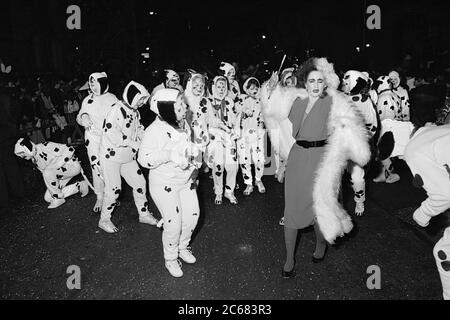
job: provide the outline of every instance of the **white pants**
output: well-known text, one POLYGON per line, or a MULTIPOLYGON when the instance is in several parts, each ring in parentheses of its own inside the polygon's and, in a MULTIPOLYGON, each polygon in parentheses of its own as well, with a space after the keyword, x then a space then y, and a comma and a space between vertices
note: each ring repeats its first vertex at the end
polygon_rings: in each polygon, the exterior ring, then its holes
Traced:
POLYGON ((364 168, 363 168, 358 165, 354 163, 349 164, 349 169, 351 176, 352 187, 354 192, 354 201, 357 203, 364 203, 365 201, 365 178, 364 180, 365 173, 364 168))
POLYGON ((227 192, 234 192, 236 185, 236 177, 238 169, 237 154, 236 145, 228 146, 230 145, 225 146, 220 142, 211 142, 208 148, 208 157, 212 156, 212 169, 214 185, 214 191, 216 195, 223 195, 223 181, 224 171, 226 171, 226 184, 225 188, 227 192))
POLYGON ((265 159, 264 152, 264 136, 254 141, 250 142, 246 142, 244 138, 237 141, 237 148, 239 162, 243 176, 244 181, 246 185, 253 185, 253 179, 251 167, 252 162, 255 166, 255 180, 260 182, 264 172, 265 159))
POLYGON ((93 184, 98 201, 99 200, 103 199, 104 187, 104 183, 102 171, 100 164, 100 143, 91 138, 92 139, 86 139, 86 146, 89 159, 91 167, 92 173, 93 184))
POLYGON ((188 184, 180 185, 174 185, 156 184, 149 180, 149 188, 150 194, 153 200, 161 214, 164 221, 164 229, 162 235, 162 240, 165 260, 174 260, 178 258, 179 251, 186 249, 189 245, 193 233, 197 224, 200 212, 197 194, 196 190, 193 185, 191 180, 188 184))
POLYGON ((442 238, 437 242, 433 250, 433 254, 436 261, 438 271, 439 271, 441 281, 443 289, 443 298, 446 300, 450 300, 450 227, 447 227, 442 238))
POLYGON ((68 197, 79 192, 79 183, 72 184, 68 186, 67 185, 70 180, 81 172, 81 167, 79 161, 74 159, 72 159, 63 166, 59 168, 46 168, 43 173, 43 177, 47 190, 44 195, 44 199, 48 202, 50 202, 55 199, 63 199, 68 197))
POLYGON ((123 177, 129 186, 133 187, 133 197, 140 216, 144 216, 148 215, 148 204, 146 196, 146 182, 143 174, 138 165, 136 160, 124 164, 108 160, 103 155, 100 161, 101 161, 101 165, 104 176, 105 187, 104 198, 100 220, 111 220, 111 215, 121 191, 121 177, 123 177))

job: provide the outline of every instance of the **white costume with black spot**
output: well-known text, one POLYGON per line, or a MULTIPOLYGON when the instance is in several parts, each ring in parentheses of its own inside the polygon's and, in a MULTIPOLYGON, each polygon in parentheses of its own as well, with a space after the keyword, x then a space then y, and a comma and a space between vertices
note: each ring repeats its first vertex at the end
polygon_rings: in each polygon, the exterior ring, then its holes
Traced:
POLYGON ((229 88, 227 96, 233 100, 233 101, 238 97, 242 94, 241 93, 240 88, 238 83, 235 79, 230 77, 229 74, 230 72, 233 73, 234 77, 236 76, 236 71, 233 65, 229 63, 225 62, 221 62, 219 69, 223 71, 224 75, 227 79, 228 80, 229 88))
POLYGON ((238 169, 236 142, 240 134, 240 116, 235 107, 233 100, 225 94, 221 96, 217 91, 216 86, 219 81, 226 81, 225 77, 221 76, 216 76, 213 81, 212 90, 212 97, 208 98, 211 103, 209 115, 209 133, 210 141, 207 147, 207 164, 213 170, 214 190, 216 195, 223 195, 223 183, 224 169, 227 172, 225 189, 228 194, 233 193, 236 186, 236 177, 238 169))
POLYGON ((252 79, 258 83, 258 89, 260 86, 259 81, 255 78, 251 77, 246 80, 243 87, 247 94, 240 96, 236 101, 236 108, 241 115, 240 130, 241 130, 240 137, 236 142, 238 154, 238 158, 245 184, 248 185, 253 185, 253 177, 251 167, 252 162, 255 166, 255 181, 261 181, 264 172, 265 158, 265 129, 260 104, 259 91, 256 97, 253 97, 248 94, 247 89, 248 84, 252 79))
POLYGON ((178 128, 173 108, 174 103, 177 99, 179 92, 173 89, 163 89, 151 97, 151 110, 159 116, 155 120, 145 131, 138 157, 139 163, 144 167, 149 168, 149 188, 150 194, 161 214, 164 221, 164 227, 162 238, 165 260, 174 260, 178 258, 179 252, 188 248, 192 234, 196 227, 200 212, 195 182, 197 170, 202 164, 201 152, 191 140, 191 131, 186 121, 183 120, 184 128, 178 128))
POLYGON ((401 120, 404 121, 409 121, 410 119, 410 109, 409 96, 408 92, 405 88, 400 85, 400 78, 399 74, 395 71, 393 71, 389 73, 389 77, 391 80, 393 84, 393 92, 397 95, 400 100, 401 104, 401 120))
MULTIPOLYGON (((450 125, 432 126, 419 129, 407 145, 405 151, 404 158, 410 169, 414 177, 415 184, 423 186, 428 196, 414 213, 413 218, 419 225, 424 227, 428 225, 431 218, 449 209, 450 203, 450 125)), ((447 227, 442 238, 436 244, 433 251, 443 288, 443 298, 450 301, 450 227, 447 227)))
POLYGON ((78 125, 85 126, 85 143, 92 171, 93 183, 98 201, 102 202, 104 190, 104 185, 103 176, 100 164, 100 145, 102 133, 102 129, 106 115, 114 104, 118 101, 117 97, 113 94, 108 92, 109 85, 108 85, 106 73, 92 73, 89 78, 89 83, 92 93, 85 98, 82 103, 82 106, 77 116, 78 125), (90 121, 86 122, 83 118, 86 114, 89 118, 90 121))
POLYGON ((200 78, 204 79, 201 74, 192 74, 186 85, 185 95, 189 109, 192 114, 192 118, 191 125, 193 133, 193 139, 194 143, 198 146, 200 150, 204 153, 209 142, 208 127, 208 111, 211 110, 211 102, 205 97, 204 92, 200 96, 195 96, 192 90, 192 83, 195 79, 200 78))
MULTIPOLYGON (((348 70, 344 75, 342 83, 342 89, 345 94, 349 95, 352 102, 357 108, 363 117, 368 133, 368 137, 369 139, 373 137, 377 131, 379 126, 376 109, 369 94, 371 83, 368 73, 352 70, 348 70)), ((365 169, 351 162, 349 169, 351 176, 352 187, 354 192, 354 200, 357 206, 355 210, 357 214, 362 214, 363 209, 363 205, 365 201, 365 169)))
POLYGON ((404 120, 400 98, 392 90, 392 86, 390 78, 387 76, 381 76, 375 81, 374 85, 378 94, 377 110, 378 110, 380 121, 382 121, 385 119, 389 119, 402 121, 404 120))
MULTIPOLYGON (((33 144, 28 140, 20 138, 15 147, 15 154, 21 157, 28 156, 36 166, 42 174, 44 182, 47 188, 44 197, 45 201, 51 203, 55 200, 60 199, 64 199, 79 192, 84 182, 78 182, 68 185, 70 180, 81 172, 81 166, 78 160, 74 155, 75 149, 66 145, 52 142, 47 142, 40 144, 33 144)), ((88 192, 87 185, 86 186, 86 193, 88 192)))
POLYGON ((105 119, 100 149, 100 162, 104 177, 105 187, 104 198, 100 221, 110 221, 111 214, 121 191, 121 176, 133 189, 133 197, 140 216, 143 217, 149 215, 146 194, 146 183, 143 174, 138 165, 136 158, 144 131, 136 105, 141 98, 148 99, 149 95, 148 91, 141 85, 133 81, 131 81, 124 90, 123 97, 123 101, 119 101, 112 106, 105 119))

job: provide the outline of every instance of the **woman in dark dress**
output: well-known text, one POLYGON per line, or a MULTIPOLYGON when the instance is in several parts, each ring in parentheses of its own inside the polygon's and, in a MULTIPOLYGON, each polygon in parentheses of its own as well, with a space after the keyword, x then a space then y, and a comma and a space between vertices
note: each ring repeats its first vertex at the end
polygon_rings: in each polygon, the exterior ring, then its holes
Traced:
POLYGON ((316 69, 312 59, 305 62, 297 74, 298 83, 307 89, 308 99, 297 98, 294 102, 288 118, 292 122, 293 130, 292 134, 296 142, 292 147, 288 158, 285 179, 285 209, 284 213, 285 221, 284 229, 287 254, 282 276, 287 277, 293 276, 295 263, 294 258, 298 230, 314 225, 316 240, 316 245, 312 261, 317 262, 323 259, 327 246, 326 242, 315 220, 315 216, 313 208, 313 186, 315 174, 324 152, 324 148, 328 133, 327 124, 332 102, 331 97, 326 94, 326 87, 324 74, 316 69))

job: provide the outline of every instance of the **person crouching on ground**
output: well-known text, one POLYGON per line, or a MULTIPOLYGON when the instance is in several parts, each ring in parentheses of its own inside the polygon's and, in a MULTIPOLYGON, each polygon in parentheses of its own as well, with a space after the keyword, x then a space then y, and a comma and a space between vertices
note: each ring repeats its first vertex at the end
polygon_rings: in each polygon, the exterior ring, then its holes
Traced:
POLYGON ((14 154, 26 160, 31 160, 41 172, 47 189, 43 198, 50 204, 47 208, 53 209, 58 207, 65 203, 66 198, 79 192, 83 198, 89 193, 89 187, 86 181, 82 181, 67 185, 70 180, 81 172, 81 166, 78 160, 74 155, 75 149, 66 145, 52 142, 47 142, 39 144, 35 144, 27 137, 18 140, 15 146, 14 154))
POLYGON ((178 258, 190 264, 195 263, 196 259, 192 253, 189 245, 192 234, 197 224, 200 212, 195 182, 198 171, 202 163, 201 153, 197 146, 191 142, 191 131, 185 119, 187 107, 183 95, 176 89, 161 89, 151 98, 150 109, 158 115, 154 121, 145 131, 138 157, 139 163, 144 167, 149 168, 149 188, 150 194, 161 214, 164 222, 162 238, 165 262, 165 266, 172 276, 179 277, 183 276, 182 265, 178 258))

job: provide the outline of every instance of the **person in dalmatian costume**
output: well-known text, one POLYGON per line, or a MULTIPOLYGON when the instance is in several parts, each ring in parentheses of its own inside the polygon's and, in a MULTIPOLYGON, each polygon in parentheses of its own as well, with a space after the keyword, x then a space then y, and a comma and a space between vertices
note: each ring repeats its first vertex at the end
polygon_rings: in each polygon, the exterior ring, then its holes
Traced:
POLYGON ((35 144, 27 137, 18 140, 15 146, 14 153, 18 156, 26 160, 31 160, 42 174, 47 189, 44 195, 45 201, 49 203, 48 209, 53 209, 58 207, 65 203, 66 198, 79 192, 83 198, 89 193, 89 184, 85 181, 78 182, 68 185, 70 180, 82 172, 81 166, 78 160, 74 155, 75 149, 66 145, 52 142, 47 142, 35 144))
MULTIPOLYGON (((369 134, 367 138, 372 139, 378 130, 378 120, 377 113, 369 92, 372 83, 367 72, 362 72, 354 70, 349 70, 343 75, 341 90, 350 97, 352 102, 357 108, 363 117, 369 134)), ((354 199, 356 204, 355 209, 355 213, 358 217, 364 213, 365 191, 365 172, 363 167, 351 162, 348 169, 349 169, 351 176, 351 180, 354 193, 354 199)))
MULTIPOLYGON (((422 127, 415 126, 410 122, 403 122, 391 120, 390 130, 383 134, 380 149, 386 156, 397 155, 403 158, 411 170, 413 178, 413 184, 417 187, 421 187, 427 192, 427 197, 415 211, 413 217, 416 223, 423 227, 427 227, 431 218, 440 214, 450 208, 450 148, 450 125, 437 126, 431 123, 427 123, 422 127)), ((433 253, 441 280, 444 299, 450 300, 450 227, 446 227, 443 236, 434 246, 433 253)))
POLYGON ((212 107, 210 110, 208 118, 209 126, 209 143, 207 147, 207 164, 212 170, 214 183, 215 199, 215 204, 220 205, 222 202, 222 194, 233 204, 237 204, 237 200, 234 194, 236 186, 236 177, 238 169, 236 141, 239 137, 240 131, 240 113, 237 112, 233 100, 228 96, 227 79, 222 76, 217 76, 213 79, 212 86, 212 95, 209 99, 212 107), (227 172, 226 177, 225 194, 223 190, 224 169, 227 172))
POLYGON ((221 62, 219 69, 223 72, 223 76, 225 76, 228 81, 229 88, 228 93, 227 95, 234 101, 235 99, 241 95, 241 93, 239 85, 236 79, 236 72, 235 68, 232 64, 225 62, 221 62))
POLYGON ((396 71, 391 71, 389 74, 389 78, 392 84, 393 88, 393 92, 399 97, 401 105, 401 120, 404 121, 408 121, 410 120, 409 101, 409 95, 407 90, 400 85, 400 76, 398 72, 396 71))
MULTIPOLYGON (((190 113, 190 123, 193 133, 193 140, 203 154, 205 153, 209 141, 208 126, 208 113, 211 109, 211 102, 206 98, 205 93, 206 80, 203 75, 195 72, 192 72, 186 85, 185 96, 188 106, 188 113, 190 113)), ((207 165, 208 170, 204 170, 206 172, 210 171, 207 165)))
POLYGON ((111 221, 111 215, 121 191, 121 176, 133 189, 133 196, 139 215, 139 222, 154 225, 158 222, 148 210, 148 204, 146 196, 146 181, 136 159, 142 137, 144 133, 144 129, 140 121, 140 116, 138 109, 148 101, 150 95, 144 86, 132 80, 123 91, 123 100, 114 104, 105 119, 103 126, 103 132, 100 147, 100 163, 104 178, 105 185, 104 198, 101 214, 98 226, 105 231, 109 233, 114 233, 119 231, 111 221))
POLYGON ((165 69, 167 70, 164 70, 165 74, 165 80, 153 89, 151 95, 153 95, 158 91, 165 88, 171 88, 179 90, 181 92, 183 92, 183 88, 180 83, 180 77, 177 72, 174 71, 169 69, 165 69))
POLYGON ((162 216, 164 223, 164 229, 162 235, 162 240, 164 252, 165 265, 170 274, 175 277, 183 276, 182 265, 178 258, 189 264, 195 263, 196 259, 189 246, 192 234, 196 227, 200 213, 195 180, 202 162, 202 157, 199 144, 191 142, 191 130, 186 120, 186 106, 183 95, 176 89, 161 89, 151 99, 150 108, 158 116, 154 121, 145 131, 138 157, 139 163, 144 167, 149 168, 149 191, 162 216))
POLYGON ((93 182, 97 199, 93 211, 100 212, 102 207, 103 201, 104 185, 103 176, 100 164, 100 143, 103 130, 102 126, 107 114, 111 108, 118 100, 114 94, 108 92, 109 87, 107 74, 103 72, 99 73, 94 73, 89 76, 88 84, 91 92, 82 102, 82 106, 76 118, 78 124, 85 128, 85 143, 92 172, 93 182))
POLYGON ((244 84, 243 89, 246 94, 239 97, 236 101, 236 108, 241 115, 240 131, 241 130, 240 136, 236 143, 237 145, 238 158, 246 188, 243 195, 249 196, 253 191, 252 161, 255 166, 255 183, 260 193, 265 193, 266 190, 261 180, 264 172, 265 158, 264 154, 265 150, 265 129, 261 111, 259 94, 260 90, 260 83, 255 77, 249 77, 244 84))
MULTIPOLYGON (((393 87, 392 80, 387 76, 381 76, 374 82, 373 87, 376 91, 378 95, 377 108, 381 124, 381 128, 383 131, 383 120, 388 119, 392 120, 403 121, 403 117, 400 98, 393 91, 393 87)), ((400 180, 400 176, 394 172, 394 169, 391 158, 387 158, 382 161, 382 169, 380 173, 373 181, 377 183, 379 182, 394 183, 400 180)))

